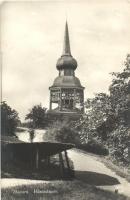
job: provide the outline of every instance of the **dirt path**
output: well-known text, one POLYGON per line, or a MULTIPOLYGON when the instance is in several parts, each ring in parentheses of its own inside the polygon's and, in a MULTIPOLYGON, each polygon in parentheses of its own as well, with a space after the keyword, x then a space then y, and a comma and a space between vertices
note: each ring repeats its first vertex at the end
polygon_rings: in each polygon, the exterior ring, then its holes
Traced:
POLYGON ((93 156, 89 154, 81 152, 76 149, 72 149, 74 150, 69 150, 68 153, 69 157, 73 160, 74 164, 76 178, 85 182, 92 185, 96 185, 96 187, 106 190, 113 191, 118 190, 118 193, 123 194, 130 197, 130 183, 128 182, 123 178, 122 178, 114 173, 116 172, 114 172, 107 167, 100 161, 98 160, 96 156, 93 156))

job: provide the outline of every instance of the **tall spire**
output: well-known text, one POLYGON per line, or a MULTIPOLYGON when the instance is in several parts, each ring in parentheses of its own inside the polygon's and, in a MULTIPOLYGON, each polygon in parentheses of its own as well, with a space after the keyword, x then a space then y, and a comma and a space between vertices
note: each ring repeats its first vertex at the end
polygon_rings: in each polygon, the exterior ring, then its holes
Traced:
POLYGON ((66 20, 65 30, 64 39, 63 53, 62 55, 71 55, 70 44, 69 37, 68 24, 66 20))

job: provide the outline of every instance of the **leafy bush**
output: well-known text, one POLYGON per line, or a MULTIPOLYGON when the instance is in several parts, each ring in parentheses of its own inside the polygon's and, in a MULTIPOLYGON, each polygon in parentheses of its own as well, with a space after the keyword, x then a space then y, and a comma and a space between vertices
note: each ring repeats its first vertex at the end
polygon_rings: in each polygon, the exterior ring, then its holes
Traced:
POLYGON ((78 148, 79 148, 86 151, 100 155, 108 155, 109 153, 108 149, 101 143, 100 143, 93 139, 89 140, 85 145, 85 143, 78 146, 78 148))
POLYGON ((45 136, 44 137, 45 140, 54 141, 60 142, 67 143, 79 144, 80 142, 80 137, 78 133, 78 132, 71 128, 69 122, 67 121, 59 122, 61 121, 57 121, 53 123, 51 127, 49 127, 47 131, 45 136))
POLYGON ((130 140, 129 127, 127 127, 122 124, 123 125, 119 125, 116 130, 114 130, 111 134, 110 132, 109 139, 107 142, 107 145, 109 148, 110 155, 112 156, 113 160, 117 161, 118 164, 123 166, 124 165, 125 167, 130 165, 130 162, 128 152, 128 143, 130 140))

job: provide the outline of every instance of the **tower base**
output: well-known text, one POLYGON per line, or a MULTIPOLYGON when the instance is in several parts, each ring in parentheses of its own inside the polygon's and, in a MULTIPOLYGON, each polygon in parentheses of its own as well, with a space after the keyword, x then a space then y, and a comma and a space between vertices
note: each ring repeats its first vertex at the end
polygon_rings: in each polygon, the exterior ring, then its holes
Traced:
POLYGON ((82 114, 80 113, 74 112, 70 112, 58 111, 60 112, 53 110, 49 110, 47 113, 47 117, 52 121, 58 121, 56 120, 60 121, 67 120, 71 121, 75 121, 79 120, 82 116, 82 114))

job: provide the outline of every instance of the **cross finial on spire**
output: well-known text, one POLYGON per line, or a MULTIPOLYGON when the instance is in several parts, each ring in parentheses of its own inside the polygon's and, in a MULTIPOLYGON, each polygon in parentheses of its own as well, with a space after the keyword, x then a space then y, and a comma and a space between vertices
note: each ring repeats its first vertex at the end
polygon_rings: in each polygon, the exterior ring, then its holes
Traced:
POLYGON ((65 31, 64 38, 63 54, 64 55, 71 55, 70 44, 69 37, 68 24, 66 19, 65 31))

